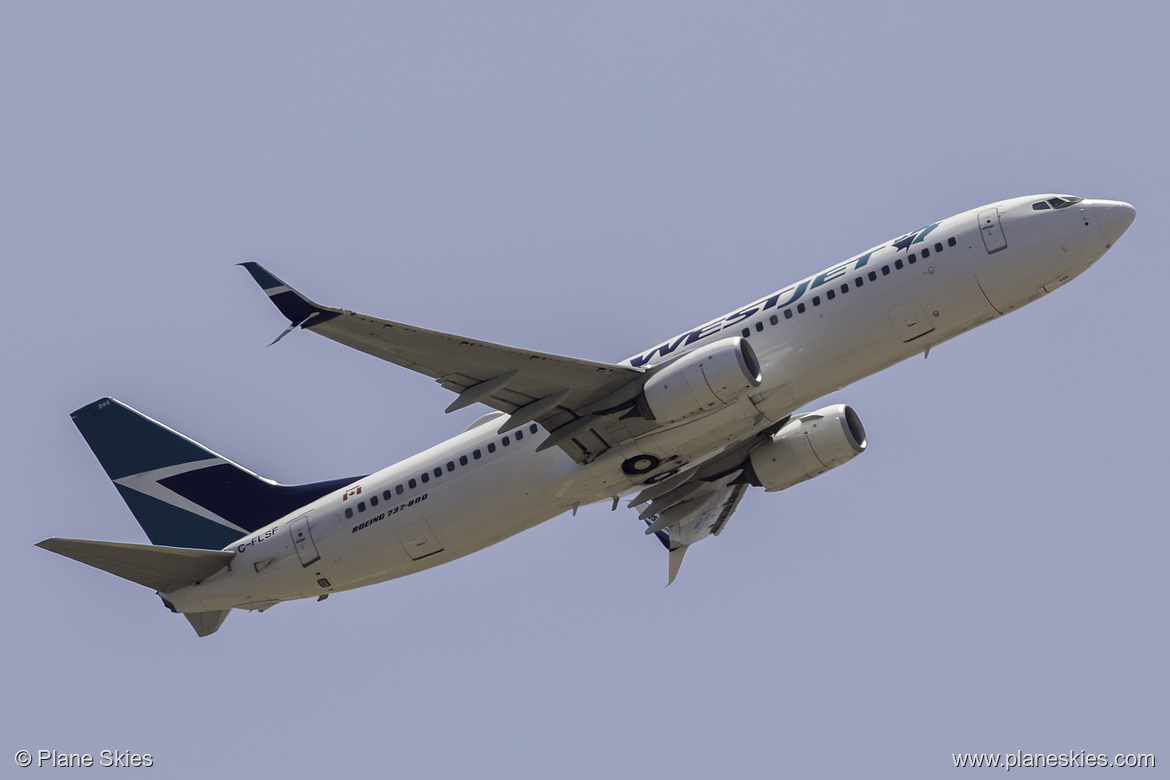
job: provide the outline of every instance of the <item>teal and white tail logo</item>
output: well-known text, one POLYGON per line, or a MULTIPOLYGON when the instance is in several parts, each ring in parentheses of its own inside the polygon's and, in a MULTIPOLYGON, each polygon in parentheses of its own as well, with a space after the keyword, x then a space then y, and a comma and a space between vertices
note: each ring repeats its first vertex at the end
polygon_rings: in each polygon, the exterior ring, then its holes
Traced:
POLYGON ((187 437, 147 417, 112 398, 103 398, 74 412, 71 417, 153 545, 218 550, 317 499, 358 479, 353 478, 301 485, 282 485, 261 477, 224 458, 187 437))

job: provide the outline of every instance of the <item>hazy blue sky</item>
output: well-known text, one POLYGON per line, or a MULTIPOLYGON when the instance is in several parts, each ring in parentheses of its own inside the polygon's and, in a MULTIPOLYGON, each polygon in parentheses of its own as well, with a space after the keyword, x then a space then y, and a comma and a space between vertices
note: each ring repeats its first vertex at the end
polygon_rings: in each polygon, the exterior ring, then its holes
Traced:
POLYGON ((10 550, 0 723, 3 767, 18 749, 152 753, 157 777, 383 773, 393 777, 942 777, 956 752, 1151 752, 1169 766, 1167 442, 1166 203, 1170 10, 1157 3, 796 4, 762 3, 6 3, 0 30, 0 241, 6 296, 3 480, 10 550), (203 640, 145 589, 32 547, 47 536, 146 541, 67 415, 110 394, 268 477, 291 483, 369 472, 459 432, 481 409, 443 416, 450 395, 425 378, 306 333, 265 348, 285 324, 237 262, 256 259, 321 302, 527 348, 613 362, 923 223, 1002 198, 1046 191, 1129 200, 1139 213, 1131 230, 1090 273, 1036 304, 830 397, 855 406, 869 431, 870 451, 844 468, 776 496, 752 490, 724 534, 692 550, 676 584, 665 590, 666 555, 630 512, 587 507, 454 564, 378 587, 231 616, 219 634, 203 640))

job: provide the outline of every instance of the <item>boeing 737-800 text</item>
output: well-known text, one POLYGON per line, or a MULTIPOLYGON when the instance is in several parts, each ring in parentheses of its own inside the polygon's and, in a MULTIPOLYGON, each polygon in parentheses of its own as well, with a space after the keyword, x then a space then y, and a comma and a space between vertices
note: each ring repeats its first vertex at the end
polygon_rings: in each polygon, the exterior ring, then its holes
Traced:
POLYGON ((151 545, 50 538, 38 545, 154 589, 170 609, 185 615, 201 637, 216 632, 232 608, 262 611, 282 601, 326 595, 415 573, 474 552, 583 504, 626 497, 642 523, 668 550, 668 581, 673 581, 688 546, 722 531, 749 485, 778 492, 840 465, 866 450, 866 433, 854 409, 841 403, 805 413, 797 410, 833 391, 1038 299, 1084 271, 1105 253, 1133 222, 1134 209, 1127 203, 1042 194, 992 203, 911 231, 612 365, 534 352, 405 325, 315 303, 254 262, 242 264, 289 322, 285 334, 299 327, 429 376, 456 395, 447 412, 480 403, 493 409, 456 437, 367 476, 286 486, 260 477, 109 397, 73 412, 74 421, 148 537, 151 545))

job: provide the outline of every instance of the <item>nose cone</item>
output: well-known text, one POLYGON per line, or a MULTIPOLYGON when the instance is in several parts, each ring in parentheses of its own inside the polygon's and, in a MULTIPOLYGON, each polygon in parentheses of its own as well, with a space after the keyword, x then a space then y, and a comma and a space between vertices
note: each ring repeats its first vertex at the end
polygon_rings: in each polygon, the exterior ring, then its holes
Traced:
POLYGON ((1094 200, 1092 208, 1100 228, 1105 236, 1108 244, 1112 246, 1128 228, 1134 220, 1136 212, 1132 205, 1124 202, 1104 200, 1094 200))

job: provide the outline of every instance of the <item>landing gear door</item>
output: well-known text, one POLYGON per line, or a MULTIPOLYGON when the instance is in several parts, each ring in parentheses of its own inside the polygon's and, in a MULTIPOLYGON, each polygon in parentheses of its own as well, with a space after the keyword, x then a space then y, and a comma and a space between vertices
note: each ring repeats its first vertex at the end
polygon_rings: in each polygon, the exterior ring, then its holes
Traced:
POLYGON ((1000 216, 997 208, 992 208, 978 213, 978 220, 980 231, 987 253, 992 254, 1006 248, 1007 244, 1006 239, 1000 220, 1000 216))
POLYGON ((290 530, 296 550, 302 566, 306 567, 317 561, 320 557, 311 534, 307 514, 293 521, 290 526, 290 530))

